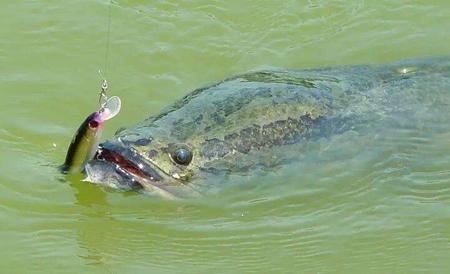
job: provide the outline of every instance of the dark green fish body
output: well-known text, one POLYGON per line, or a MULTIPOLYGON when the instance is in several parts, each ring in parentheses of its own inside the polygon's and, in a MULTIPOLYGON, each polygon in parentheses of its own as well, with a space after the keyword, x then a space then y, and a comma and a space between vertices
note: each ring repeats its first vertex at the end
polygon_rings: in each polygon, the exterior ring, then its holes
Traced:
POLYGON ((206 184, 219 174, 251 171, 253 167, 263 166, 270 162, 281 162, 298 154, 298 145, 352 130, 368 128, 392 115, 414 112, 417 106, 431 107, 435 104, 450 104, 450 59, 422 59, 377 66, 348 66, 307 70, 268 70, 252 72, 234 77, 207 87, 195 90, 159 114, 117 134, 113 140, 101 144, 95 160, 91 161, 87 167, 88 180, 98 183, 116 186, 131 182, 134 187, 171 196, 191 195, 202 191, 197 182, 206 184), (105 163, 112 171, 104 172, 105 163))

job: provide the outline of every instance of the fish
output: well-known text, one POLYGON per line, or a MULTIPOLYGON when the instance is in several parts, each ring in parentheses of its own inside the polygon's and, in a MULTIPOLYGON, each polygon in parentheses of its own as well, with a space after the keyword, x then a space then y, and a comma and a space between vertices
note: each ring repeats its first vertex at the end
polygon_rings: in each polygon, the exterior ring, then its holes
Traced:
POLYGON ((348 131, 364 132, 368 129, 395 115, 412 115, 418 106, 431 110, 435 104, 450 105, 450 58, 422 58, 375 65, 351 65, 299 70, 291 69, 272 69, 258 70, 231 77, 208 86, 194 90, 157 114, 149 117, 129 128, 117 132, 114 137, 100 144, 93 158, 86 163, 86 181, 118 189, 138 191, 172 198, 201 196, 208 192, 208 187, 217 179, 230 174, 249 174, 259 168, 295 161, 301 154, 301 145, 343 134, 348 131))
POLYGON ((63 173, 68 174, 79 173, 83 172, 85 166, 89 160, 93 159, 98 147, 105 122, 117 115, 120 110, 121 104, 120 97, 114 96, 105 101, 101 108, 87 116, 74 135, 68 149, 64 163, 60 168, 63 173))

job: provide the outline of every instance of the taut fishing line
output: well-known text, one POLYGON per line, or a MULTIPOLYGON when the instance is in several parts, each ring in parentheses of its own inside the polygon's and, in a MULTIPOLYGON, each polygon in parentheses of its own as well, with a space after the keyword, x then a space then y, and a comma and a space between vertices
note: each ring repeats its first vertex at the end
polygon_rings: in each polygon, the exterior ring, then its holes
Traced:
MULTIPOLYGON (((112 6, 113 2, 114 1, 110 0, 108 6, 107 27, 105 50, 104 65, 104 72, 106 76, 107 74, 109 53, 110 49, 111 24, 112 18, 112 6)), ((108 99, 106 92, 107 92, 108 88, 108 83, 105 76, 103 74, 101 70, 99 70, 100 77, 102 78, 101 89, 100 97, 98 102, 102 105, 101 106, 105 105, 108 99)))

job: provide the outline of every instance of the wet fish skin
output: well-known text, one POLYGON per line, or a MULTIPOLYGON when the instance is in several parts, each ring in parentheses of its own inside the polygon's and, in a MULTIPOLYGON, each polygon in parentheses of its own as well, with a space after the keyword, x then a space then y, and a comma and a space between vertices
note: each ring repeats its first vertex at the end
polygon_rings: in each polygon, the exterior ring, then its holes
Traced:
MULTIPOLYGON (((345 66, 304 70, 268 70, 251 72, 224 80, 213 85, 195 90, 155 116, 150 117, 133 127, 121 131, 108 143, 128 151, 125 158, 132 160, 135 155, 139 156, 140 164, 156 171, 161 179, 156 181, 134 176, 137 182, 170 192, 197 193, 197 182, 212 180, 219 174, 248 171, 254 167, 264 165, 267 158, 275 154, 278 162, 288 158, 295 158, 298 145, 358 128, 368 128, 393 114, 411 111, 419 104, 425 106, 437 103, 450 104, 450 58, 434 58, 428 59, 410 60, 375 66, 365 65, 345 66), (188 148, 193 154, 192 162, 186 166, 177 164, 172 159, 173 153, 180 147, 188 148), (287 147, 292 148, 280 155, 277 151, 287 147)), ((93 160, 89 169, 91 173, 99 172, 102 167, 93 160)), ((114 181, 119 177, 115 174, 110 176, 114 181)), ((103 175, 102 180, 110 180, 103 175)))

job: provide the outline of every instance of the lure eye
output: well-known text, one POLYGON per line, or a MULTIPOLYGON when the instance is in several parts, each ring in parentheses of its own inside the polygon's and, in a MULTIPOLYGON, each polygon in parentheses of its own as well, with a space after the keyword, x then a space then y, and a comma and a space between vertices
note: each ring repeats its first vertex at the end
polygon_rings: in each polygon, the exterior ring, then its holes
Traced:
POLYGON ((90 120, 92 121, 89 121, 89 127, 93 129, 97 128, 99 125, 100 124, 96 121, 94 120, 90 120))
POLYGON ((193 157, 192 153, 187 149, 185 148, 179 148, 171 155, 173 160, 178 164, 183 165, 188 165, 191 161, 193 157))

